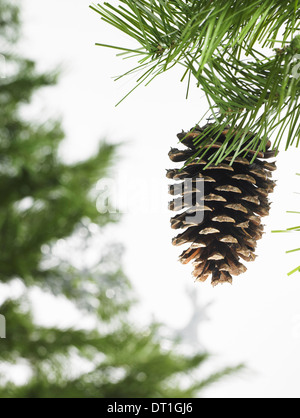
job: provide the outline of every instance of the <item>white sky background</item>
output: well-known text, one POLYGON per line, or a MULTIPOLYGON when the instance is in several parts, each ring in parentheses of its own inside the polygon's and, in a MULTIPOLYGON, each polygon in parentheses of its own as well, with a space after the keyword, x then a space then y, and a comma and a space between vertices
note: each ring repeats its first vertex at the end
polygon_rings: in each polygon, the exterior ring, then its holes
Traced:
POLYGON ((200 119, 206 107, 201 91, 195 87, 191 89, 189 100, 185 100, 185 84, 180 84, 181 68, 161 76, 148 87, 141 87, 116 109, 115 105, 133 85, 135 79, 127 78, 115 83, 111 76, 122 74, 135 63, 116 58, 114 51, 94 46, 95 41, 119 45, 129 41, 100 20, 100 16, 89 9, 90 0, 54 0, 50 1, 22 0, 24 35, 22 41, 22 52, 37 60, 41 71, 62 64, 63 74, 58 87, 38 93, 34 104, 35 111, 42 115, 62 115, 67 138, 62 148, 63 155, 68 161, 89 156, 96 150, 99 139, 105 138, 113 142, 128 142, 122 149, 122 160, 115 168, 120 185, 126 184, 125 192, 130 207, 121 224, 112 231, 110 238, 125 244, 125 270, 142 300, 138 319, 142 321, 152 315, 172 328, 182 328, 193 314, 185 289, 197 293, 202 304, 212 303, 208 310, 209 320, 200 324, 200 342, 215 355, 212 366, 214 368, 245 362, 251 372, 231 378, 205 391, 205 397, 300 397, 300 274, 288 278, 285 273, 297 265, 297 255, 285 255, 285 250, 298 247, 297 237, 270 233, 271 230, 297 225, 297 215, 286 215, 285 210, 299 210, 300 196, 292 193, 300 190, 300 179, 294 175, 299 170, 299 150, 283 151, 278 159, 278 186, 272 198, 273 204, 271 216, 266 221, 266 234, 257 249, 258 259, 250 265, 247 273, 235 279, 233 286, 226 285, 213 288, 208 284, 194 284, 191 274, 191 266, 183 266, 176 260, 182 248, 173 248, 171 244, 173 233, 169 225, 170 213, 166 210, 168 198, 164 169, 172 167, 167 155, 171 146, 177 146, 176 133, 190 128, 200 119), (149 208, 149 197, 154 206, 149 208), (144 193, 149 190, 148 199, 144 193))

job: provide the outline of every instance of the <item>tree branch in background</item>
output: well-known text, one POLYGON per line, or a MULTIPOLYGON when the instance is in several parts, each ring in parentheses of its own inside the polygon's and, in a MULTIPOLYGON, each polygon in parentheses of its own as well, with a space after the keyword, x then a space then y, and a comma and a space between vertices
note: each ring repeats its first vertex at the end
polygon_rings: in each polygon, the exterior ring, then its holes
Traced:
MULTIPOLYGON (((204 387, 222 377, 239 370, 241 366, 226 369, 208 378, 200 373, 199 368, 209 359, 206 353, 187 355, 181 353, 177 343, 164 337, 158 325, 139 326, 132 322, 130 312, 134 304, 134 297, 131 286, 122 269, 120 248, 116 245, 109 246, 104 237, 105 228, 117 220, 111 213, 101 214, 97 211, 94 190, 99 178, 108 176, 115 160, 117 146, 101 142, 98 153, 85 161, 67 165, 59 157, 59 146, 64 137, 60 121, 29 122, 20 116, 20 106, 31 102, 33 93, 43 87, 55 84, 57 76, 36 73, 35 62, 7 54, 7 59, 14 72, 5 79, 0 79, 0 270, 1 290, 8 290, 9 298, 1 292, 0 314, 5 316, 7 325, 7 339, 0 339, 0 398, 32 398, 191 397, 197 396, 204 387), (34 315, 35 307, 32 295, 33 291, 38 292, 39 299, 51 297, 53 309, 49 305, 42 306, 50 321, 60 302, 72 307, 81 318, 90 318, 92 325, 89 329, 79 325, 64 329, 60 326, 43 326, 34 315), (87 253, 93 246, 99 256, 92 266, 87 261, 87 253), (72 252, 74 240, 79 243, 78 252, 84 265, 78 268, 78 258, 72 252), (22 290, 20 296, 12 297, 12 289, 17 284, 22 290), (23 377, 22 381, 15 382, 10 373, 16 368, 18 378, 23 377), (65 244, 66 257, 55 247, 65 244), (92 240, 96 235, 102 243, 95 247, 92 240), (183 375, 187 384, 183 386, 181 382, 183 375)), ((12 20, 18 22, 16 11, 8 0, 2 0, 0 6, 0 37, 9 43, 8 28, 12 20)), ((66 313, 62 310, 62 320, 66 313)))

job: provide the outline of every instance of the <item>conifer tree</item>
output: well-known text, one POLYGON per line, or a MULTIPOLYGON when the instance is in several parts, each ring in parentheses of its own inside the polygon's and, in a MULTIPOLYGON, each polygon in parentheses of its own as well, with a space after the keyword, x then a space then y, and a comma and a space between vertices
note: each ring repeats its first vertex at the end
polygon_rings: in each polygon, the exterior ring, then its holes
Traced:
POLYGON ((0 79, 0 274, 1 289, 10 295, 0 300, 0 314, 6 318, 6 339, 0 339, 0 398, 86 398, 119 397, 196 397, 203 387, 238 369, 228 368, 208 377, 190 379, 189 384, 184 387, 180 384, 180 376, 192 376, 209 356, 205 353, 186 356, 178 351, 175 342, 171 343, 172 348, 166 350, 160 328, 155 324, 139 328, 130 322, 129 312, 134 302, 134 295, 129 282, 123 273, 120 258, 120 250, 117 245, 110 247, 104 243, 97 265, 79 267, 55 251, 56 244, 64 239, 68 252, 72 252, 72 240, 79 240, 80 250, 83 254, 94 238, 95 225, 97 237, 105 227, 117 220, 109 214, 100 214, 97 210, 92 190, 97 180, 109 172, 117 148, 104 142, 96 155, 84 161, 68 165, 58 157, 58 147, 64 137, 60 123, 54 120, 28 121, 21 116, 20 108, 30 103, 33 95, 37 90, 56 84, 57 74, 39 74, 33 61, 16 55, 11 52, 19 20, 18 9, 8 1, 2 1, 0 7, 0 31, 1 45, 7 46, 3 53, 6 58, 8 71, 6 79, 0 79), (32 289, 38 289, 41 295, 49 294, 56 298, 54 304, 63 298, 74 306, 82 316, 90 316, 95 324, 91 329, 76 327, 65 329, 55 326, 40 325, 34 314, 32 289), (16 367, 24 382, 15 382, 11 375, 11 369, 16 367), (17 284, 22 289, 20 297, 13 296, 13 287, 17 284))

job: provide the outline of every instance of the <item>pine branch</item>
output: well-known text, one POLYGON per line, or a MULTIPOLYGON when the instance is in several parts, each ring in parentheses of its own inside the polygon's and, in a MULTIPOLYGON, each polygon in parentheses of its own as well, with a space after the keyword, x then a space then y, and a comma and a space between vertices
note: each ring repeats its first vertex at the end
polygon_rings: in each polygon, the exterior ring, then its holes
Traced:
MULTIPOLYGON (((300 225, 298 226, 288 228, 285 230, 275 230, 271 232, 275 233, 287 233, 300 232, 300 225)), ((288 273, 288 276, 290 276, 296 272, 300 272, 300 265, 288 273)), ((296 248, 298 249, 294 249, 286 251, 286 254, 289 254, 294 253, 300 251, 300 248, 296 248)), ((293 214, 300 214, 300 212, 296 211, 289 211, 286 213, 293 214)), ((298 176, 300 176, 300 173, 297 173, 298 176)))
MULTIPOLYGON (((188 78, 188 90, 190 86, 190 79, 193 75, 198 86, 202 88, 207 98, 211 112, 215 117, 217 124, 223 126, 230 125, 236 127, 235 137, 239 140, 234 144, 236 156, 243 154, 248 132, 255 132, 255 139, 251 145, 256 152, 264 150, 270 136, 275 133, 274 149, 278 149, 282 139, 282 132, 286 133, 286 148, 294 144, 298 145, 300 138, 300 127, 298 121, 300 116, 299 95, 299 79, 295 60, 300 52, 300 36, 295 36, 299 30, 300 14, 297 1, 274 1, 265 2, 257 1, 247 2, 240 0, 207 1, 177 0, 120 0, 118 7, 107 2, 90 7, 100 15, 103 20, 133 38, 137 43, 137 49, 101 44, 96 45, 119 49, 123 57, 138 57, 138 65, 126 73, 143 72, 137 81, 137 85, 130 93, 141 84, 149 82, 178 63, 184 67, 183 80, 188 78), (264 53, 255 50, 256 45, 264 49, 264 53), (274 53, 271 48, 278 47, 274 53)), ((228 141, 212 158, 210 163, 219 164, 228 154, 228 145, 232 138, 228 134, 228 141)), ((204 130, 203 135, 198 138, 196 143, 200 144, 209 132, 204 130)), ((216 125, 216 133, 221 127, 216 125)))

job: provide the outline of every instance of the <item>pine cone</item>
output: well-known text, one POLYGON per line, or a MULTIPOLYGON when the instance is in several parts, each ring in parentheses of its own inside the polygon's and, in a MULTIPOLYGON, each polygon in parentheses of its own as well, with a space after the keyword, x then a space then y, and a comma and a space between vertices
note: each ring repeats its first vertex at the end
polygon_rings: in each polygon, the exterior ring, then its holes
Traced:
MULTIPOLYGON (((169 193, 174 196, 179 196, 169 203, 169 209, 175 211, 184 209, 181 213, 171 218, 171 225, 173 229, 186 229, 172 240, 174 245, 190 244, 189 248, 181 254, 180 260, 184 265, 193 259, 195 280, 203 282, 212 274, 212 285, 228 282, 232 284, 232 276, 239 275, 247 270, 240 260, 254 261, 256 257, 254 253, 258 240, 262 238, 263 232, 261 217, 269 215, 270 206, 268 196, 275 188, 275 182, 270 179, 272 171, 276 169, 275 163, 264 160, 275 156, 275 151, 270 151, 271 143, 267 144, 265 152, 259 152, 254 162, 249 164, 256 152, 247 148, 247 154, 242 157, 237 157, 231 165, 233 154, 228 155, 224 162, 217 165, 212 165, 204 169, 210 156, 221 146, 226 137, 229 127, 227 127, 208 151, 203 159, 197 158, 182 169, 167 170, 167 177, 174 180, 184 180, 179 184, 170 185, 169 193), (204 196, 200 193, 199 178, 204 186, 204 196), (189 188, 185 187, 187 179, 191 179, 189 188), (199 215, 203 216, 203 221, 198 224, 199 215)), ((171 149, 169 156, 173 162, 185 162, 199 150, 199 145, 195 146, 194 141, 207 126, 202 128, 198 126, 187 133, 183 132, 177 136, 187 148, 186 150, 171 149)), ((201 148, 207 148, 214 138, 204 138, 205 145, 201 148)))

